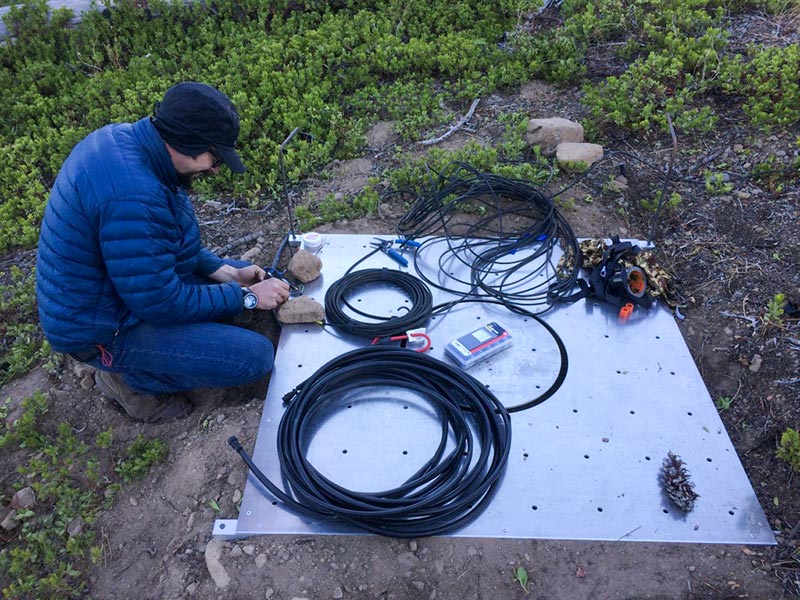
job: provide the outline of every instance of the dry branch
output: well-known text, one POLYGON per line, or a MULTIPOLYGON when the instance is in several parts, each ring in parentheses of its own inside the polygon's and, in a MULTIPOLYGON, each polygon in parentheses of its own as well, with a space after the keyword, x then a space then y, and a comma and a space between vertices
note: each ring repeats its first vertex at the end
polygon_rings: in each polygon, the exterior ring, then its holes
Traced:
POLYGON ((481 99, 475 99, 472 103, 469 110, 466 115, 459 120, 456 124, 450 127, 448 131, 447 131, 439 137, 417 142, 419 144, 425 146, 437 144, 456 132, 468 122, 472 116, 480 100, 481 99))

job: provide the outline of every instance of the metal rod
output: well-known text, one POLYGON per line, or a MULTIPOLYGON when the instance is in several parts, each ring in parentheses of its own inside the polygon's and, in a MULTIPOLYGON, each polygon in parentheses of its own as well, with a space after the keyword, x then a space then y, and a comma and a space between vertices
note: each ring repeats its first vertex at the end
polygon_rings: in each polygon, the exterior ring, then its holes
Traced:
POLYGON ((294 219, 294 212, 288 188, 284 163, 284 148, 294 137, 298 133, 300 129, 299 127, 295 127, 282 143, 279 148, 279 166, 286 203, 289 223, 289 228, 292 238, 295 238, 294 219))
POLYGON ((666 196, 669 186, 674 163, 677 153, 678 147, 677 138, 670 114, 666 113, 667 120, 672 140, 672 150, 668 168, 659 200, 648 237, 647 245, 652 246, 655 231, 663 204, 666 200, 666 196))

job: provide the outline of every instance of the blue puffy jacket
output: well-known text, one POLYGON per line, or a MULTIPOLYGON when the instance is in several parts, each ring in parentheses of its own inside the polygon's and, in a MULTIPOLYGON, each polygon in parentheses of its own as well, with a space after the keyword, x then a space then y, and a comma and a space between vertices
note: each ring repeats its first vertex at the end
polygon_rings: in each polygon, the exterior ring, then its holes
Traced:
POLYGON ((166 147, 148 117, 131 124, 112 124, 90 134, 74 148, 57 176, 41 226, 37 264, 37 298, 41 325, 54 350, 61 352, 83 352, 111 341, 118 331, 138 322, 165 324, 219 320, 242 311, 242 291, 237 283, 200 285, 196 276, 205 277, 224 264, 221 259, 201 246, 199 227, 188 196, 178 185, 177 175, 166 147))

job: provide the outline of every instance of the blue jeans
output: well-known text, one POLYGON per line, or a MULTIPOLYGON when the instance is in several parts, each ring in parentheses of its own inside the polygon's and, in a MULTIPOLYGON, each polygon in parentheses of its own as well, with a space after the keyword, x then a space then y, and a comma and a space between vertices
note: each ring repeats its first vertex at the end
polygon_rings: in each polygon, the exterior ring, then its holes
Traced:
MULTIPOLYGON (((233 325, 211 322, 185 324, 160 326, 141 323, 120 332, 111 343, 104 347, 107 353, 105 365, 101 355, 86 362, 100 369, 119 373, 131 388, 139 392, 153 394, 180 392, 202 387, 229 387, 256 382, 265 377, 273 369, 274 347, 270 340, 258 333, 233 325)), ((250 263, 240 261, 225 261, 234 266, 240 267, 250 263)), ((214 283, 206 279, 192 283, 214 283)))

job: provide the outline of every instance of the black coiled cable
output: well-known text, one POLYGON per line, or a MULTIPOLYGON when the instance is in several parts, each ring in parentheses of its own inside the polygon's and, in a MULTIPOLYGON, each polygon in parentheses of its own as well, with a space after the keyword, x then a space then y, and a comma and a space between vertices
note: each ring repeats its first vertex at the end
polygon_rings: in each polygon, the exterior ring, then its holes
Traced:
POLYGON ((415 276, 401 271, 386 269, 366 269, 348 273, 330 286, 325 295, 325 304, 326 322, 339 330, 355 335, 373 338, 394 335, 424 326, 430 317, 432 306, 432 294, 426 284, 415 276), (388 318, 384 316, 368 314, 355 308, 348 300, 357 290, 379 284, 388 284, 398 287, 405 292, 410 301, 411 307, 404 315, 388 318), (350 316, 346 309, 351 312, 373 320, 369 321, 357 320, 350 316))
POLYGON ((464 163, 454 163, 431 184, 430 189, 419 195, 415 203, 398 224, 397 233, 412 239, 435 234, 443 237, 429 238, 422 246, 444 242, 448 248, 440 253, 439 268, 435 274, 427 274, 419 260, 420 252, 415 253, 415 270, 430 285, 444 290, 465 295, 485 296, 496 299, 507 305, 543 313, 571 292, 577 281, 579 272, 577 239, 569 224, 556 208, 553 197, 529 182, 481 172, 464 163), (453 268, 443 268, 448 264, 462 263, 470 274, 460 278, 453 274, 453 268), (569 259, 558 265, 559 246, 569 259))
POLYGON ((291 509, 308 515, 345 521, 367 531, 387 536, 412 538, 444 534, 460 528, 475 519, 490 501, 506 468, 511 442, 511 427, 509 414, 495 396, 481 383, 461 370, 426 355, 403 349, 381 346, 374 346, 351 351, 330 361, 285 397, 289 404, 280 422, 277 444, 282 474, 288 491, 279 489, 255 465, 234 436, 229 441, 264 487, 291 509), (379 492, 357 492, 346 489, 322 475, 306 458, 303 450, 308 448, 313 429, 309 421, 318 413, 358 390, 376 386, 408 390, 429 401, 442 417, 441 439, 435 453, 415 474, 396 488, 379 492), (456 444, 448 451, 446 446, 450 435, 456 444))

